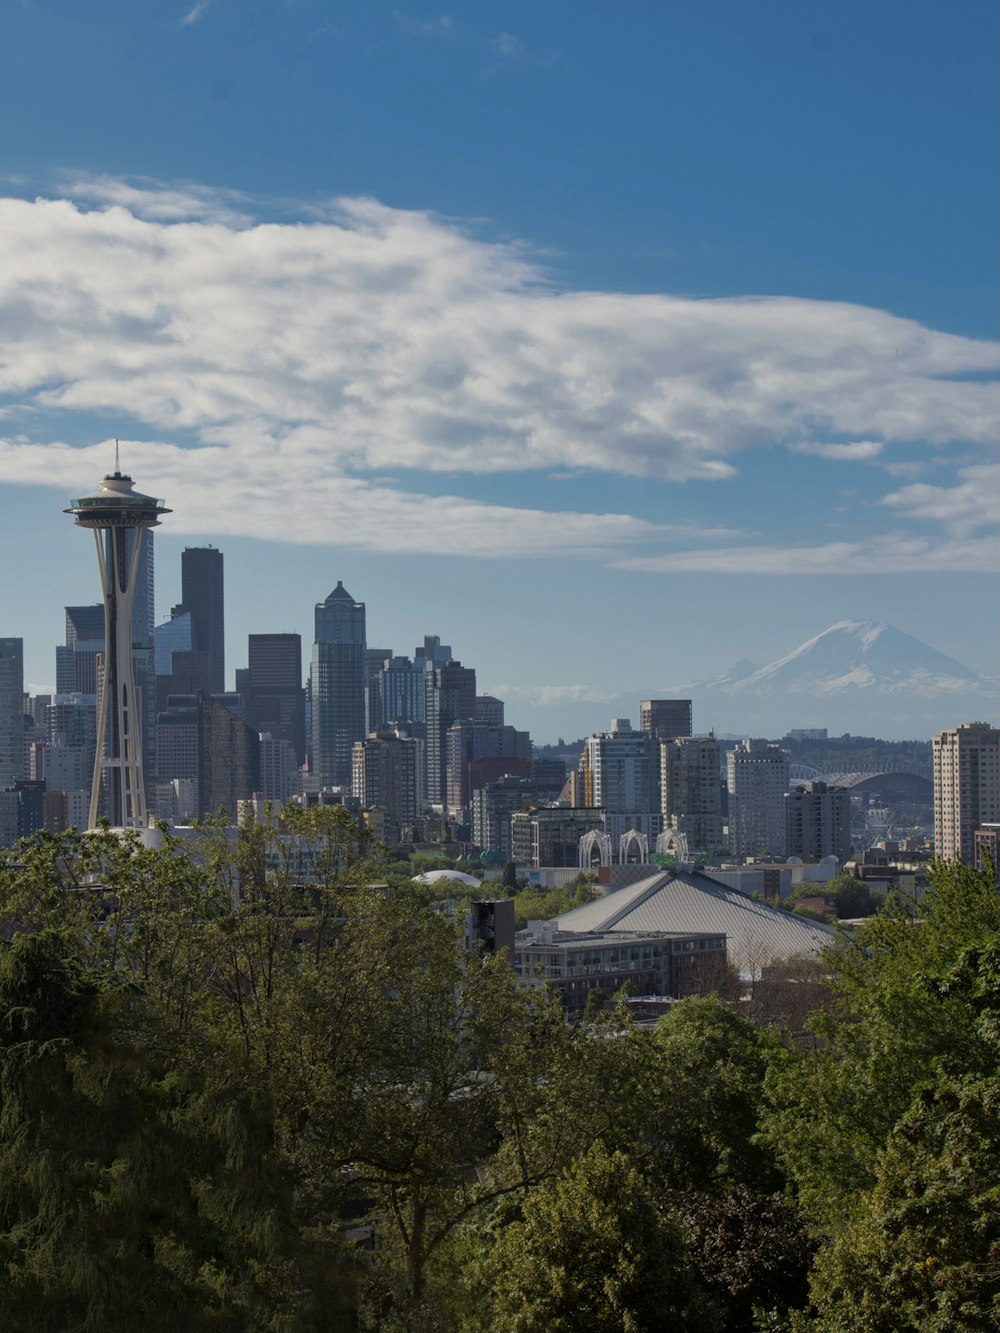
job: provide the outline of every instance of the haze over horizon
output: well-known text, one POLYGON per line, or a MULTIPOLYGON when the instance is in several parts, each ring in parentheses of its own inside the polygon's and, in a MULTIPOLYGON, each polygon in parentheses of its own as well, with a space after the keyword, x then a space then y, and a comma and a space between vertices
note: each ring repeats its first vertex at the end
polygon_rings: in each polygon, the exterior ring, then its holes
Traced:
POLYGON ((404 653, 438 633, 490 691, 508 696, 508 718, 548 741, 579 708, 606 727, 614 700, 636 686, 707 680, 742 658, 769 664, 839 620, 878 620, 989 675, 999 661, 996 334, 996 12, 977 0, 955 16, 930 2, 812 9, 772 0, 750 10, 729 0, 676 12, 517 3, 426 12, 351 2, 259 5, 252 21, 230 0, 192 5, 37 1, 0 15, 0 103, 11 126, 0 189, 0 452, 4 633, 25 638, 25 680, 51 683, 65 605, 98 600, 93 551, 60 510, 109 470, 117 435, 124 469, 174 511, 157 531, 157 619, 179 600, 180 548, 211 543, 225 552, 229 668, 245 663, 247 633, 292 630, 312 641, 312 608, 340 579, 368 608, 368 641, 404 653))

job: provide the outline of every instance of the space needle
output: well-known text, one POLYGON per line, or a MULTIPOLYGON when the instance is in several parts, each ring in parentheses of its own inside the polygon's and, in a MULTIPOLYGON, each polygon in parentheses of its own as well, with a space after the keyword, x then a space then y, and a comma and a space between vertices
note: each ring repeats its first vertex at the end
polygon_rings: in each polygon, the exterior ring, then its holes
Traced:
POLYGON ((135 690, 132 648, 132 611, 143 529, 158 526, 161 515, 171 512, 161 500, 136 492, 131 477, 121 473, 117 440, 114 473, 103 478, 98 492, 78 498, 64 512, 75 515, 77 525, 94 531, 104 603, 104 665, 97 711, 97 743, 87 829, 96 829, 103 775, 107 773, 108 815, 112 827, 145 828, 146 818, 142 766, 141 705, 135 690))

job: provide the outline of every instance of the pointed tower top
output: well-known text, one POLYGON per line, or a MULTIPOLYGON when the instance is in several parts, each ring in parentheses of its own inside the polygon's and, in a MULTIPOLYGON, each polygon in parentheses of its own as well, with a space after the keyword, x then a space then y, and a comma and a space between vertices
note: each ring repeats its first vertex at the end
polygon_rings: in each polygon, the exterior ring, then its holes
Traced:
POLYGON ((115 476, 120 475, 119 439, 116 436, 115 443, 115 476))
POLYGON ((354 599, 348 591, 344 587, 342 581, 338 580, 337 584, 334 590, 330 593, 326 599, 327 604, 333 601, 347 601, 353 603, 354 599))

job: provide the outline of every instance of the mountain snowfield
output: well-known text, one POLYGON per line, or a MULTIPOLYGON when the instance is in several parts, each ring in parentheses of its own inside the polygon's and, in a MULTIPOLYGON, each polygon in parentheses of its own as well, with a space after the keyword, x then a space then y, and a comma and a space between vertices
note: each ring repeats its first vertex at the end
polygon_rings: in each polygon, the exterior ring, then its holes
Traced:
POLYGON ((627 718, 637 726, 641 698, 692 698, 694 732, 778 738, 797 728, 826 728, 830 736, 873 736, 889 740, 926 739, 946 728, 976 720, 1000 725, 1000 679, 978 672, 891 625, 871 620, 842 620, 765 666, 745 659, 714 677, 679 684, 648 677, 621 694, 589 696, 582 685, 579 697, 512 702, 509 711, 542 742, 606 730, 614 717, 627 718))
POLYGON ((1000 706, 1000 680, 977 672, 893 626, 870 620, 844 620, 836 623, 766 666, 743 660, 718 677, 662 690, 664 696, 692 697, 695 702, 695 728, 778 736, 795 727, 825 726, 832 735, 846 732, 891 738, 924 738, 945 727, 973 720, 996 721, 1000 706))
POLYGON ((971 693, 995 700, 1000 682, 978 674, 962 664, 892 626, 873 621, 844 620, 834 624, 773 663, 755 668, 752 663, 740 663, 725 675, 700 685, 734 695, 781 693, 806 693, 821 698, 857 690, 930 699, 942 694, 971 693))

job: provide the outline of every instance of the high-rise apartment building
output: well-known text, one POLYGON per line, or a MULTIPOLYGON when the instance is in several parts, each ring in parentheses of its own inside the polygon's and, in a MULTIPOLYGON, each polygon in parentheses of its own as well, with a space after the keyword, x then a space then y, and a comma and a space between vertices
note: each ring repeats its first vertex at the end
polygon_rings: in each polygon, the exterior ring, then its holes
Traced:
POLYGON ((586 807, 603 809, 606 818, 605 829, 615 843, 627 830, 636 829, 653 841, 663 826, 660 784, 660 744, 654 734, 633 730, 629 719, 616 719, 609 731, 593 735, 586 741, 582 761, 584 803, 586 807))
POLYGON ((193 651, 207 653, 209 662, 207 690, 211 693, 221 693, 225 691, 224 557, 222 552, 212 546, 183 548, 181 560, 182 599, 180 609, 191 617, 193 651))
POLYGON ((800 857, 805 862, 816 862, 826 857, 835 856, 842 865, 848 859, 851 849, 851 811, 849 790, 841 787, 830 787, 821 780, 797 786, 785 795, 786 811, 786 855, 800 857))
POLYGON ((640 730, 655 735, 662 743, 680 737, 690 737, 692 733, 692 701, 688 699, 657 699, 640 701, 640 730))
POLYGON ((0 788, 24 777, 24 695, 23 672, 23 642, 22 638, 0 637, 0 788))
POLYGON ((475 844, 481 849, 507 861, 512 860, 511 817, 516 812, 524 810, 530 805, 544 803, 549 796, 533 779, 506 774, 472 792, 472 833, 475 844))
POLYGON ((352 780, 352 755, 354 743, 366 736, 366 687, 367 681, 365 604, 356 602, 340 581, 324 601, 315 606, 315 638, 313 646, 310 678, 313 774, 320 787, 340 786, 350 787, 352 780))
POLYGON ((297 765, 301 767, 305 759, 305 697, 303 683, 301 637, 293 632, 292 633, 251 634, 248 639, 248 702, 247 715, 252 726, 260 733, 269 733, 274 740, 287 740, 293 745, 297 765))
POLYGON ((789 767, 787 757, 779 747, 772 746, 765 740, 748 738, 728 753, 727 776, 729 807, 729 849, 732 856, 740 860, 750 856, 771 855, 784 858, 786 838, 785 796, 789 785, 789 767))
POLYGON ((1000 729, 982 722, 971 722, 945 731, 933 738, 935 850, 939 859, 973 865, 976 858, 976 831, 989 823, 1000 821, 1000 729))
POLYGON ((412 826, 422 813, 423 763, 423 747, 421 742, 402 731, 388 729, 370 735, 354 744, 352 771, 353 794, 367 811, 378 812, 381 816, 381 836, 387 842, 398 843, 403 826, 412 826))
POLYGON ((426 675, 427 777, 426 798, 431 805, 444 805, 447 798, 447 732, 456 721, 472 719, 475 713, 476 673, 474 669, 463 667, 459 661, 448 661, 444 665, 428 668, 426 675))
POLYGON ((691 852, 705 852, 714 858, 722 853, 724 841, 723 833, 721 748, 714 734, 701 736, 679 736, 665 742, 661 745, 661 785, 665 825, 685 834, 691 852))

